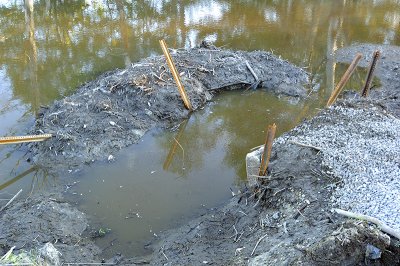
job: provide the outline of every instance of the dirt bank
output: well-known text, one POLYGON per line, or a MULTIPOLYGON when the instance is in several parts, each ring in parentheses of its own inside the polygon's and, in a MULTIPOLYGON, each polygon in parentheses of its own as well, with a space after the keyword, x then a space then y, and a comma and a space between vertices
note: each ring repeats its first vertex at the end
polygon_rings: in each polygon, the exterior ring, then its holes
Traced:
MULTIPOLYGON (((334 149, 344 144, 340 142, 330 143, 317 149, 293 144, 293 141, 309 145, 314 143, 303 142, 306 138, 322 128, 330 126, 343 136, 347 134, 348 125, 359 129, 363 128, 367 130, 373 119, 364 119, 357 113, 347 112, 354 109, 343 102, 340 107, 334 107, 324 111, 310 121, 303 124, 278 139, 274 144, 270 168, 272 172, 269 179, 261 181, 258 187, 236 196, 228 205, 194 221, 169 235, 161 244, 154 256, 153 265, 199 265, 205 262, 215 265, 297 265, 358 265, 362 263, 376 263, 365 257, 367 245, 373 245, 383 253, 375 265, 395 265, 399 263, 400 251, 398 246, 399 242, 380 232, 377 228, 360 221, 348 221, 330 210, 338 205, 334 200, 338 190, 344 189, 344 180, 331 165, 326 163, 326 156, 330 156, 326 147, 334 149), (355 120, 349 124, 349 119, 355 120)), ((395 121, 391 117, 385 116, 380 111, 367 111, 375 120, 384 119, 395 121)), ((372 201, 366 194, 353 188, 359 202, 353 201, 354 205, 365 200, 372 201)), ((250 173, 257 175, 261 151, 257 150, 253 156, 257 161, 250 173)), ((395 196, 387 193, 387 203, 396 202, 395 196)), ((396 121, 392 132, 400 131, 400 123, 396 121)), ((391 226, 400 226, 400 220, 392 221, 391 226)), ((351 138, 357 138, 357 131, 353 130, 351 138)), ((377 137, 386 142, 387 135, 377 137)), ((397 215, 396 209, 391 213, 394 219, 397 215)), ((397 182, 397 187, 390 187, 399 191, 400 187, 397 182)), ((352 165, 358 167, 363 167, 363 165, 352 165)))
MULTIPOLYGON (((332 108, 321 111, 315 118, 300 125, 277 140, 274 146, 271 164, 271 180, 261 182, 256 189, 243 189, 225 206, 218 208, 180 228, 169 231, 163 235, 161 242, 152 247, 154 251, 152 258, 128 259, 119 256, 108 261, 123 265, 201 265, 205 264, 222 265, 363 265, 396 265, 400 263, 399 241, 384 234, 374 226, 361 221, 350 221, 330 211, 337 205, 338 192, 346 188, 344 180, 326 159, 327 147, 320 146, 321 150, 291 143, 287 140, 304 141, 323 127, 328 127, 337 135, 350 136, 355 139, 368 136, 378 142, 397 141, 389 135, 400 131, 397 111, 400 76, 398 70, 394 71, 396 62, 383 57, 381 64, 392 71, 389 79, 383 79, 377 71, 384 87, 372 93, 370 99, 364 100, 354 96, 332 108), (377 132, 366 135, 370 124, 381 120, 394 125, 381 134, 377 132)), ((81 87, 76 94, 56 103, 44 111, 36 126, 35 132, 50 131, 57 136, 42 147, 38 145, 31 146, 36 161, 63 167, 79 166, 94 159, 105 159, 113 152, 136 141, 150 128, 156 126, 166 126, 188 115, 180 101, 168 71, 161 75, 166 68, 162 56, 144 60, 128 69, 105 74, 98 79, 81 87), (145 83, 131 78, 142 76, 145 83)), ((0 251, 2 255, 15 245, 15 253, 33 250, 36 255, 45 243, 51 242, 59 252, 59 262, 101 262, 100 252, 91 241, 87 218, 80 212, 63 201, 60 188, 55 187, 53 192, 14 202, 11 206, 0 213, 0 251)), ((224 68, 224 73, 231 69, 235 75, 223 77, 230 79, 222 87, 233 85, 242 87, 255 81, 248 69, 238 57, 247 59, 261 79, 267 80, 272 88, 280 88, 277 92, 300 96, 305 92, 298 86, 307 79, 306 73, 267 53, 260 52, 246 53, 200 48, 190 51, 176 51, 175 55, 184 70, 184 83, 196 109, 208 100, 215 88, 211 84, 217 83, 217 68, 224 68), (198 64, 185 60, 194 52, 204 56, 198 64), (215 52, 222 53, 220 59, 225 65, 210 65, 215 52), (296 93, 289 93, 288 84, 294 84, 296 93), (197 80, 190 84, 189 74, 197 80)), ((344 62, 350 61, 354 54, 344 49, 338 52, 338 58, 344 62)), ((395 54, 399 51, 399 47, 384 47, 395 54)), ((340 142, 336 142, 330 148, 345 146, 340 142)), ((351 167, 346 170, 350 177, 355 172, 351 167)), ((391 163, 399 164, 398 159, 389 157, 391 163)), ((356 166, 355 161, 349 160, 350 166, 356 166)))
POLYGON ((23 254, 19 259, 0 261, 0 264, 9 262, 20 263, 37 263, 37 265, 53 265, 63 262, 99 262, 98 257, 100 250, 85 232, 89 229, 88 221, 85 214, 79 211, 63 200, 61 195, 57 190, 52 192, 41 194, 37 194, 14 203, 8 208, 0 213, 1 217, 0 222, 0 254, 2 255, 12 249, 12 255, 23 254), (51 256, 40 251, 46 243, 51 243, 56 250, 55 254, 51 256))
MULTIPOLYGON (((382 83, 382 88, 375 88, 368 99, 363 99, 352 93, 348 93, 346 99, 335 106, 322 111, 315 117, 280 137, 274 144, 270 167, 272 172, 270 180, 261 180, 258 187, 239 194, 232 199, 229 204, 206 215, 177 230, 172 230, 160 244, 153 257, 152 265, 198 265, 202 264, 227 265, 398 265, 400 261, 399 240, 383 233, 373 225, 357 220, 348 220, 330 211, 334 207, 341 207, 377 217, 398 230, 400 223, 397 207, 400 203, 398 197, 400 185, 396 177, 400 176, 399 147, 399 108, 400 74, 398 66, 400 47, 386 46, 360 45, 339 50, 336 56, 339 62, 350 62, 357 52, 363 52, 368 61, 376 48, 383 53, 376 72, 382 83), (296 142, 312 146, 307 147, 296 144, 296 142)), ((250 169, 250 173, 256 174, 261 150, 256 150, 252 157, 257 161, 255 169, 250 169)), ((368 62, 364 59, 361 66, 368 66, 368 62)))
MULTIPOLYGON (((34 144, 30 147, 34 161, 39 164, 57 169, 64 168, 72 168, 98 159, 105 160, 116 151, 136 142, 152 127, 167 127, 188 116, 190 112, 184 108, 177 89, 163 56, 155 56, 143 60, 126 69, 105 73, 97 79, 84 85, 74 94, 54 103, 51 107, 43 109, 34 129, 34 134, 43 132, 55 134, 51 140, 44 143, 34 144)), ((259 79, 261 87, 289 97, 297 98, 307 94, 304 86, 308 81, 308 74, 299 68, 267 52, 256 51, 246 52, 223 50, 212 47, 202 47, 188 50, 173 50, 172 55, 186 89, 194 110, 200 108, 219 91, 246 88, 256 81, 246 64, 247 61, 259 79)))

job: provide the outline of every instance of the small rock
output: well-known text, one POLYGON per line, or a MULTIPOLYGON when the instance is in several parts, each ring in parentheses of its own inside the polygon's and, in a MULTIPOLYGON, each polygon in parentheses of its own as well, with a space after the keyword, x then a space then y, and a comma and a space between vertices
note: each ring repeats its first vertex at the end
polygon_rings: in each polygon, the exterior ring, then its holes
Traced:
POLYGON ((367 259, 373 260, 380 259, 382 253, 380 249, 370 244, 368 244, 366 248, 366 250, 365 255, 367 259))
POLYGON ((47 262, 51 265, 56 265, 54 266, 61 265, 59 256, 61 253, 49 242, 39 249, 40 256, 47 262))

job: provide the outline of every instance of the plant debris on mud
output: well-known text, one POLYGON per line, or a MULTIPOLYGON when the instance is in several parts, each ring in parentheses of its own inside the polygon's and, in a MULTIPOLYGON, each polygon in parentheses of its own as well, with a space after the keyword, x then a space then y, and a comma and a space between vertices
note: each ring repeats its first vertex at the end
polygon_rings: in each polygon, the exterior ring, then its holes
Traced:
MULTIPOLYGON (((34 130, 34 134, 47 133, 53 134, 53 138, 43 143, 31 145, 31 151, 35 162, 45 166, 58 168, 73 167, 99 159, 104 160, 120 149, 136 142, 152 127, 165 127, 175 124, 189 115, 189 111, 185 109, 164 57, 154 56, 143 60, 123 70, 117 70, 104 74, 95 80, 84 85, 74 94, 54 103, 51 107, 42 109, 34 130)), ((219 91, 246 88, 257 82, 263 88, 285 96, 297 98, 306 95, 306 90, 303 86, 308 82, 308 74, 301 69, 267 52, 258 51, 246 52, 223 50, 212 47, 203 47, 186 50, 173 50, 172 55, 194 110, 200 108, 219 91), (255 80, 248 66, 255 72, 259 80, 255 80)))
MULTIPOLYGON (((234 192, 235 196, 225 206, 217 208, 179 228, 165 232, 160 241, 152 246, 154 252, 150 258, 124 258, 118 255, 106 262, 124 265, 249 265, 400 265, 400 247, 399 240, 382 232, 376 225, 359 220, 350 220, 331 211, 333 206, 377 216, 395 228, 399 228, 399 218, 395 203, 399 201, 394 192, 400 190, 398 181, 393 176, 400 176, 400 164, 398 160, 399 104, 398 100, 400 77, 398 63, 400 59, 400 47, 361 45, 338 50, 337 57, 340 62, 349 62, 356 52, 364 52, 365 58, 376 49, 382 50, 382 59, 377 66, 376 72, 382 83, 382 88, 371 91, 369 100, 352 96, 321 112, 314 118, 303 123, 274 142, 268 177, 257 180, 257 186, 234 192), (352 156, 346 159, 346 148, 352 156), (384 193, 389 186, 392 193, 384 193), (387 157, 380 156, 387 150, 387 157), (390 207, 396 213, 391 216, 390 207), (377 194, 367 196, 371 191, 377 194), (368 182, 368 186, 358 183, 368 182), (386 175, 380 180, 380 174, 386 175)), ((135 142, 152 127, 167 127, 190 114, 184 108, 163 57, 152 57, 144 60, 124 70, 116 70, 82 86, 76 93, 43 110, 34 129, 35 133, 52 133, 56 137, 42 144, 30 146, 35 161, 51 167, 72 167, 99 159, 105 160, 117 150, 135 142)), ((59 259, 59 263, 72 262, 100 262, 100 251, 85 233, 89 231, 86 216, 63 201, 60 188, 52 193, 43 195, 34 195, 28 200, 16 202, 0 213, 0 253, 5 254, 14 248, 12 254, 39 254, 41 250, 48 250, 39 257, 43 260, 59 259), (53 256, 55 250, 59 251, 59 257, 53 256)), ((262 81, 261 86, 288 97, 300 97, 307 94, 303 86, 308 80, 307 73, 266 52, 235 52, 204 47, 190 50, 173 50, 173 56, 195 110, 212 98, 213 93, 221 89, 247 88, 256 81, 244 61, 249 63, 262 81)), ((248 159, 258 162, 260 151, 256 149, 248 159)), ((258 174, 257 164, 248 164, 250 173, 258 174)))

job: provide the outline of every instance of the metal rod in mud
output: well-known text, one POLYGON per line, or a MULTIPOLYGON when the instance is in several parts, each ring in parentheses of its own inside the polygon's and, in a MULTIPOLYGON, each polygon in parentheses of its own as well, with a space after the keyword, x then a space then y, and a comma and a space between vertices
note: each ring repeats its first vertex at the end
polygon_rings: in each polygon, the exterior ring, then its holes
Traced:
POLYGON ((160 40, 160 45, 166 58, 168 65, 174 78, 178 88, 180 94, 185 106, 188 110, 193 111, 192 106, 184 88, 182 83, 181 83, 179 75, 171 56, 168 50, 165 40, 160 40))
POLYGON ((332 93, 328 101, 326 106, 328 107, 332 105, 336 100, 341 91, 352 75, 355 69, 362 57, 362 55, 361 53, 357 53, 357 54, 348 68, 335 88, 332 93))
POLYGON ((264 150, 262 156, 259 172, 259 176, 265 176, 267 172, 268 165, 270 160, 271 153, 273 141, 275 136, 276 128, 276 124, 274 123, 273 125, 269 125, 267 129, 267 133, 265 142, 264 146, 264 150))
POLYGON ((0 145, 3 144, 15 144, 29 142, 36 142, 43 141, 52 137, 52 134, 43 134, 41 135, 34 135, 22 136, 4 137, 0 137, 0 145))
POLYGON ((374 71, 376 67, 377 60, 378 60, 380 56, 380 52, 381 51, 377 50, 373 53, 373 56, 369 69, 365 83, 364 87, 362 91, 362 95, 363 97, 367 97, 369 93, 370 87, 372 80, 374 71))

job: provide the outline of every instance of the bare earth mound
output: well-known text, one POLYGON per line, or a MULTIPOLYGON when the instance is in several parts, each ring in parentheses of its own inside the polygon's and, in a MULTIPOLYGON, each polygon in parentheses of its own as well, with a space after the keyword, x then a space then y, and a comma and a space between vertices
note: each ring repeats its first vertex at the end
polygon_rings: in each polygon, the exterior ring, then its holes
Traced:
MULTIPOLYGON (((158 56, 145 59, 124 70, 118 70, 102 75, 97 79, 82 86, 75 94, 56 102, 50 107, 44 110, 37 122, 34 133, 51 133, 55 136, 48 141, 30 146, 35 161, 45 166, 57 168, 73 167, 99 159, 103 160, 116 151, 131 144, 135 143, 144 135, 146 131, 154 127, 165 127, 188 116, 189 112, 185 109, 169 70, 164 57, 158 56)), ((258 77, 261 87, 275 92, 280 95, 295 97, 304 96, 306 92, 303 86, 308 82, 308 76, 306 72, 295 66, 267 52, 256 51, 252 52, 240 52, 210 48, 198 48, 187 50, 174 50, 172 55, 186 89, 194 110, 199 108, 212 98, 213 94, 222 89, 235 89, 248 87, 256 81, 246 65, 246 60, 258 77)))
MULTIPOLYGON (((358 45, 340 50, 337 54, 338 62, 349 62, 356 52, 363 52, 368 59, 375 49, 382 50, 382 58, 377 67, 377 74, 382 82, 382 88, 372 91, 368 100, 352 96, 332 107, 321 111, 315 118, 305 122, 275 141, 270 166, 272 175, 267 179, 260 180, 257 187, 238 191, 228 204, 163 235, 161 242, 153 246, 154 252, 151 258, 126 259, 119 256, 108 261, 123 265, 321 265, 400 265, 400 240, 381 232, 375 225, 363 221, 347 219, 330 211, 335 207, 375 216, 399 231, 400 151, 399 139, 400 125, 399 120, 400 48, 391 46, 358 45)), ((91 160, 104 159, 117 150, 135 142, 152 127, 167 127, 190 114, 184 108, 163 57, 154 57, 143 60, 127 69, 110 72, 84 85, 73 95, 57 102, 44 110, 35 127, 34 133, 53 133, 56 137, 39 145, 30 145, 35 161, 55 169, 78 166, 91 160)), ((262 81, 261 86, 288 97, 300 97, 306 93, 302 86, 309 78, 304 71, 266 52, 237 52, 205 48, 197 48, 190 50, 176 50, 173 55, 194 108, 198 109, 220 89, 246 88, 255 81, 245 63, 246 59, 262 81)), ((3 254, 14 245, 16 254, 29 250, 40 252, 50 241, 61 253, 57 255, 60 262, 100 262, 99 251, 83 231, 88 230, 86 216, 63 201, 60 188, 54 188, 54 192, 43 196, 35 195, 25 201, 18 201, 0 213, 0 250, 3 254)), ((255 150, 249 158, 254 158, 252 173, 256 173, 260 150, 255 150)), ((44 260, 49 259, 46 253, 39 256, 44 260)), ((367 60, 363 60, 362 65, 368 66, 367 60)))

